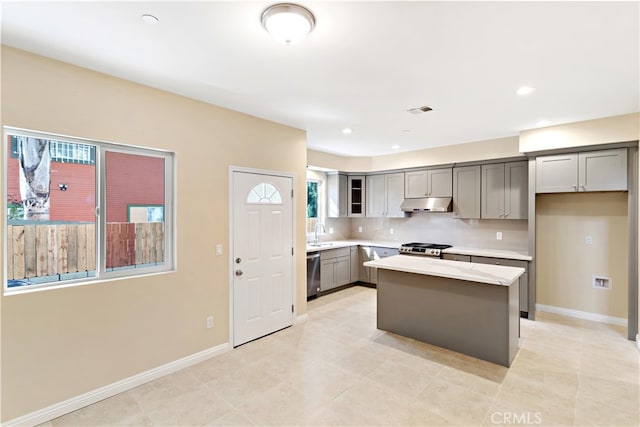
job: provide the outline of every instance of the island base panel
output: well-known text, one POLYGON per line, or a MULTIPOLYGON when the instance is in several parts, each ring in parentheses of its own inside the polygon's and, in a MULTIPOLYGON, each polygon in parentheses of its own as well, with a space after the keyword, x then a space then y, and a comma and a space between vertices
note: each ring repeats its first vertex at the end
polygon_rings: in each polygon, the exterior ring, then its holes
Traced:
POLYGON ((378 274, 377 299, 377 328, 384 330, 505 366, 510 365, 518 349, 519 325, 519 290, 516 282, 515 286, 492 285, 433 276, 379 269, 378 274))

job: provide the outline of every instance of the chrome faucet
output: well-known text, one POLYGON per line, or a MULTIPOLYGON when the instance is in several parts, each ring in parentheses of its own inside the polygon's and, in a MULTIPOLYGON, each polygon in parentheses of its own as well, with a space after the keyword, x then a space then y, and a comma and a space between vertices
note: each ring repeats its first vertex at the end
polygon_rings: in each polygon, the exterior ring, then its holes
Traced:
POLYGON ((315 226, 315 239, 314 241, 316 245, 319 243, 318 228, 319 228, 319 226, 323 233, 327 233, 326 232, 324 225, 320 222, 317 222, 315 226))

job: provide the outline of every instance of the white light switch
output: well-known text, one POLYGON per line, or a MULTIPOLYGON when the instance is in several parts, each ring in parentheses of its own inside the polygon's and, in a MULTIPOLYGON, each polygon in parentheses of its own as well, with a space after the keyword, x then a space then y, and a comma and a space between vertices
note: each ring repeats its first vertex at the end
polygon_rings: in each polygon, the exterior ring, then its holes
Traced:
POLYGON ((502 232, 496 232, 496 239, 498 240, 502 240, 503 237, 502 232))
POLYGON ((217 256, 221 256, 223 253, 223 248, 222 244, 216 244, 215 251, 217 256))
POLYGON ((361 233, 363 229, 362 230, 362 226, 359 226, 358 228, 358 232, 360 232, 361 233))

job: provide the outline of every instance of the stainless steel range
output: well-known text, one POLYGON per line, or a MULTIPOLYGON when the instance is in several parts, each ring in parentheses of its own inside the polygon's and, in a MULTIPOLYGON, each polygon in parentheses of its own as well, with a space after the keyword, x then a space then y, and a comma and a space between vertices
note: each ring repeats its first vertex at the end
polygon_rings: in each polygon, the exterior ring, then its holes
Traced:
POLYGON ((443 250, 452 247, 451 245, 441 244, 425 243, 414 242, 402 244, 399 250, 401 254, 417 255, 433 257, 438 258, 442 258, 443 250))

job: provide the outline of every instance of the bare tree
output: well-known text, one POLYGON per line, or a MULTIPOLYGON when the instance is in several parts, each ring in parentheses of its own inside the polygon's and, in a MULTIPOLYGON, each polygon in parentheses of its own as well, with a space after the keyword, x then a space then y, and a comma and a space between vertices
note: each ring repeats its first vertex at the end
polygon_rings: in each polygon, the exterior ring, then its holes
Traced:
POLYGON ((24 211, 24 220, 49 220, 50 202, 50 163, 49 140, 20 136, 18 138, 20 157, 20 189, 24 211))

